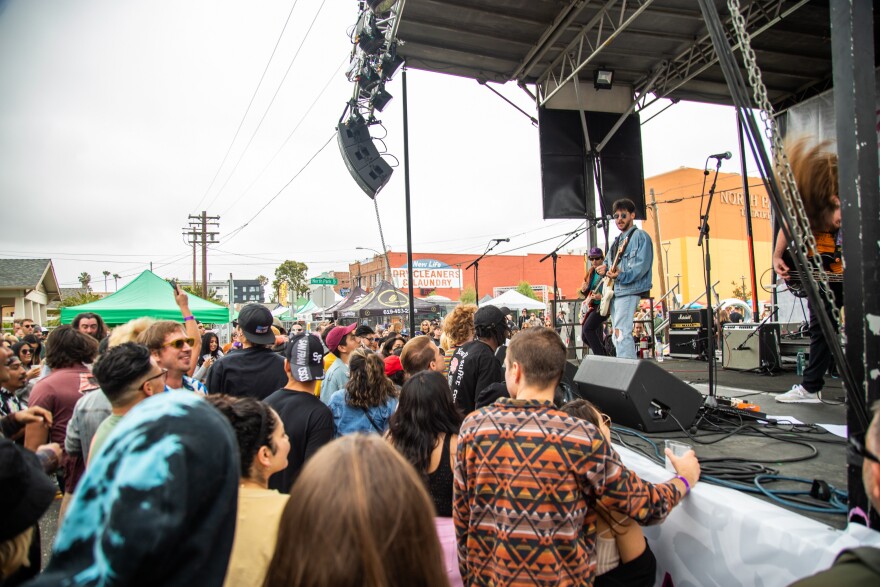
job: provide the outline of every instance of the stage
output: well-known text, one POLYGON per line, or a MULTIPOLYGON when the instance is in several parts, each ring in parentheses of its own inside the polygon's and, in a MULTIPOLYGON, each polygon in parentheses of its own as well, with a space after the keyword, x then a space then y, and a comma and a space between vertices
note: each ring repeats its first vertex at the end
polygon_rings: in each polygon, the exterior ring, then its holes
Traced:
MULTIPOLYGON (((842 402, 844 393, 840 381, 829 377, 826 382, 823 404, 786 404, 775 402, 775 396, 788 390, 801 380, 792 367, 771 376, 719 368, 716 376, 718 396, 743 399, 760 407, 760 411, 777 420, 776 425, 744 420, 744 424, 777 436, 793 432, 793 439, 813 445, 819 451, 816 456, 808 459, 812 451, 808 446, 786 442, 754 432, 750 435, 735 433, 725 437, 720 432, 710 433, 703 424, 696 436, 697 440, 716 443, 702 444, 689 440, 684 432, 654 433, 643 435, 662 446, 663 439, 676 438, 693 445, 699 459, 740 458, 746 461, 759 460, 769 461, 764 466, 778 471, 778 475, 812 480, 818 479, 839 490, 846 491, 846 439, 828 432, 822 425, 845 426, 845 406, 842 402), (778 461, 800 457, 805 460, 783 463, 778 461), (794 419, 806 426, 788 424, 794 419)), ((656 362, 657 366, 693 387, 704 395, 708 394, 708 364, 702 361, 665 358, 664 362, 656 362)), ((838 529, 846 527, 846 515, 808 511, 783 505, 787 509, 838 529)), ((650 449, 648 444, 633 436, 621 433, 615 441, 650 449)), ((809 490, 811 486, 787 482, 781 486, 775 482, 766 487, 809 490)), ((770 503, 781 504, 759 493, 751 494, 770 503)), ((726 418, 731 424, 726 430, 735 430, 734 418, 726 418)), ((750 478, 746 483, 753 486, 750 478)))

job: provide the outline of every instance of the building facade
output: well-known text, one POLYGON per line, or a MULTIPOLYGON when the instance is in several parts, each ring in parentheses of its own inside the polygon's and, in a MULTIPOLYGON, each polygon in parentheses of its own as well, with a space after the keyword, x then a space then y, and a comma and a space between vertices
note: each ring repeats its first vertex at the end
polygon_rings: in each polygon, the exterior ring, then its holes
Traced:
MULTIPOLYGON (((706 177, 702 169, 682 168, 645 179, 648 214, 643 226, 654 242, 653 296, 662 296, 659 266, 661 254, 664 262, 664 279, 668 274, 667 290, 678 284, 682 303, 688 303, 705 292, 703 256, 703 248, 698 246, 701 202, 704 178, 706 195, 702 200, 703 208, 708 202, 708 192, 715 172, 706 177), (657 203, 656 210, 650 205, 652 189, 657 203)), ((733 297, 735 287, 751 291, 745 198, 741 174, 720 172, 709 216, 711 265, 711 278, 720 299, 733 297)), ((759 302, 770 301, 770 293, 762 288, 761 284, 769 288, 772 275, 772 227, 770 199, 760 178, 748 177, 748 185, 759 302)), ((705 304, 705 296, 698 302, 705 304)))

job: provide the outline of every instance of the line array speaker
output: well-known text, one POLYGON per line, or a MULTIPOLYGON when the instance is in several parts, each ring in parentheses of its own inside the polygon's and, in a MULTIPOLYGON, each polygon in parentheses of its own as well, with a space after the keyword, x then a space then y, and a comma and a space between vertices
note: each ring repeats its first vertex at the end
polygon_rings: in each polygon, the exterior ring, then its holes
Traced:
POLYGON ((340 124, 337 130, 338 145, 348 170, 356 182, 367 195, 372 198, 383 188, 390 178, 393 170, 380 155, 365 124, 361 122, 354 122, 350 124, 340 124))

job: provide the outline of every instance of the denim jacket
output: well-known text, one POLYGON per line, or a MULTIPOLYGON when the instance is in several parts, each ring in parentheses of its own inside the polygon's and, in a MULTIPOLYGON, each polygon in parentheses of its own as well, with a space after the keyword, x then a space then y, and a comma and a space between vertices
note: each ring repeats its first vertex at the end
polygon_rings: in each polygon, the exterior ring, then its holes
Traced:
POLYGON ((334 421, 336 430, 335 437, 360 432, 369 434, 374 433, 382 434, 387 430, 389 417, 397 410, 398 398, 391 398, 383 405, 371 407, 366 411, 359 407, 350 406, 346 401, 346 391, 343 387, 332 394, 329 405, 334 421), (373 423, 381 429, 374 428, 373 423))
MULTIPOLYGON (((652 286, 653 245, 650 237, 646 231, 636 228, 632 233, 628 244, 619 264, 620 274, 615 283, 615 296, 637 295, 650 290, 652 286)), ((613 255, 609 254, 604 261, 609 268, 613 263, 613 255)))

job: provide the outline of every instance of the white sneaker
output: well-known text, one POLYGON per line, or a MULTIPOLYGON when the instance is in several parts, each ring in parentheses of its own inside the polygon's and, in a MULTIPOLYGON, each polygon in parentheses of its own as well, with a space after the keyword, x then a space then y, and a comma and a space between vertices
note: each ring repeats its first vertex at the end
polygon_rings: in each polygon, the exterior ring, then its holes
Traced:
POLYGON ((818 397, 818 393, 809 393, 802 385, 796 384, 787 392, 776 396, 775 401, 783 403, 821 403, 821 401, 818 397))

